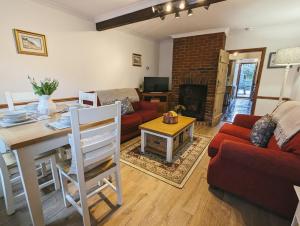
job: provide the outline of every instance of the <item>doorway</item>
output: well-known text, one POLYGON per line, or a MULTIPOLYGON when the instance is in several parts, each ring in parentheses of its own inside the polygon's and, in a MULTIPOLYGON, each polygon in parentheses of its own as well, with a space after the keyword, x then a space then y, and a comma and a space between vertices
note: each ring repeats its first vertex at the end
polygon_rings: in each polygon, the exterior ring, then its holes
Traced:
POLYGON ((239 98, 251 98, 253 95, 253 90, 255 83, 255 78, 257 66, 257 63, 241 63, 239 66, 238 78, 237 83, 237 88, 236 97, 239 98))
POLYGON ((236 114, 254 114, 255 106, 259 87, 262 70, 265 56, 266 48, 257 48, 253 49, 233 50, 228 51, 230 54, 230 61, 228 73, 227 78, 227 84, 224 104, 223 115, 223 121, 233 122, 234 118, 236 114))

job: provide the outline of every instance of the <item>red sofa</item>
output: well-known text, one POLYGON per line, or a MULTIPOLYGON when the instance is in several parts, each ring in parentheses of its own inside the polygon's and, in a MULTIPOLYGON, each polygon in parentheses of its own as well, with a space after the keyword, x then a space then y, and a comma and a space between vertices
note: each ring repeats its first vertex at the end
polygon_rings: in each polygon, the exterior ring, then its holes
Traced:
POLYGON ((224 124, 209 146, 208 153, 211 158, 208 169, 207 180, 209 185, 220 188, 225 191, 235 194, 251 202, 259 205, 280 215, 291 219, 296 209, 298 201, 293 185, 300 185, 300 131, 285 145, 280 149, 273 135, 266 148, 261 148, 251 144, 250 139, 251 128, 260 117, 256 116, 237 115, 234 120, 233 124, 224 124))
MULTIPOLYGON (((132 105, 134 109, 135 112, 130 114, 124 115, 121 118, 121 142, 124 142, 129 140, 135 137, 140 135, 139 125, 141 125, 141 124, 159 117, 158 108, 158 104, 156 103, 149 102, 143 101, 139 101, 137 102, 133 102, 132 105)), ((85 101, 82 103, 86 104, 91 105, 93 104, 89 101, 85 101)), ((100 101, 98 96, 97 104, 100 106, 100 101)), ((90 91, 90 93, 94 93, 96 91, 90 91)), ((140 98, 140 95, 138 91, 137 91, 138 94, 140 98)))
POLYGON ((158 108, 157 104, 155 103, 148 102, 144 101, 139 101, 141 102, 136 102, 132 103, 135 112, 130 114, 124 115, 122 116, 121 121, 121 142, 124 142, 133 138, 139 135, 140 135, 139 125, 141 125, 141 124, 159 117, 158 108))

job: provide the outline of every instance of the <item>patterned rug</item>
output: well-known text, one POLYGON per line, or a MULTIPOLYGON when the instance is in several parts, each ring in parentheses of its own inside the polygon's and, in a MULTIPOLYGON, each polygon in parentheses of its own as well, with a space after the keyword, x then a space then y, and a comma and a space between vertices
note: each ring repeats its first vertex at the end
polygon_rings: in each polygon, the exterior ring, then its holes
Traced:
POLYGON ((145 154, 141 154, 140 149, 140 137, 135 138, 121 145, 121 161, 126 164, 154 177, 174 186, 178 188, 182 188, 185 184, 191 175, 198 163, 199 163, 205 152, 205 150, 209 143, 212 137, 207 137, 202 135, 194 134, 194 141, 187 144, 179 150, 177 152, 173 157, 173 163, 166 163, 165 157, 146 151, 145 154))

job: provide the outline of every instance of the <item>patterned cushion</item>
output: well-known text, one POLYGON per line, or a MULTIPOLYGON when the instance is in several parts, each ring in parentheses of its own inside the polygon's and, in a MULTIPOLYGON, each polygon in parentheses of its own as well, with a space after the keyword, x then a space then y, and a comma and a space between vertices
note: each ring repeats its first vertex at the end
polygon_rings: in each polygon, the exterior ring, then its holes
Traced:
POLYGON ((253 144, 260 147, 266 147, 270 139, 271 138, 276 127, 276 123, 272 118, 271 116, 267 114, 256 122, 253 127, 251 133, 250 139, 253 144))
POLYGON ((135 112, 134 111, 133 107, 128 97, 124 98, 126 99, 121 100, 121 114, 123 115, 131 113, 135 112))

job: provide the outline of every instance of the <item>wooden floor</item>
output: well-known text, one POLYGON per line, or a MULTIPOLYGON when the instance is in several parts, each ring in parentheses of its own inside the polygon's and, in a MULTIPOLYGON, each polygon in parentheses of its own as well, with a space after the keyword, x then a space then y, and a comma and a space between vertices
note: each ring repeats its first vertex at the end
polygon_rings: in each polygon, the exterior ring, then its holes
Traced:
MULTIPOLYGON (((91 200, 91 214, 95 225, 99 225, 116 226, 120 225, 133 226, 154 226, 159 225, 182 226, 188 225, 203 226, 233 226, 237 225, 258 226, 289 226, 290 222, 271 213, 234 196, 217 189, 210 189, 206 180, 207 169, 209 158, 206 153, 205 156, 201 161, 186 184, 183 189, 178 189, 141 172, 124 164, 121 169, 122 177, 124 204, 119 208, 115 206, 116 198, 114 194, 108 191, 104 193, 108 195, 109 201, 101 194, 91 200)), ((62 197, 60 192, 46 192, 42 198, 45 218, 47 225, 56 226, 78 226, 82 225, 81 217, 72 207, 64 209, 62 197)), ((4 203, 3 199, 0 199, 0 225, 11 226, 31 225, 29 215, 25 201, 18 203, 18 209, 15 214, 11 216, 7 216, 5 212, 4 203)), ((197 129, 200 133, 208 135, 213 135, 217 132, 218 128, 199 127, 198 125, 197 129)))

